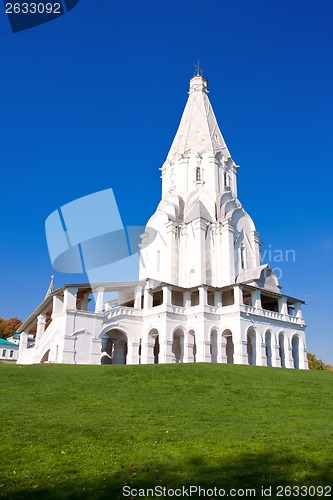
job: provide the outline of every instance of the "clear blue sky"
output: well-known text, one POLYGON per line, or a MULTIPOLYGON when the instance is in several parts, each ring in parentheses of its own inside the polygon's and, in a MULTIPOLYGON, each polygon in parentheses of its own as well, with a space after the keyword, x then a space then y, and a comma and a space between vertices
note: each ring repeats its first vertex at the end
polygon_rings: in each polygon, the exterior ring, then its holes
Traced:
MULTIPOLYGON (((59 19, 29 30, 12 34, 3 9, 0 13, 1 119, 0 153, 1 183, 0 316, 25 318, 43 300, 52 270, 45 239, 44 223, 49 214, 62 205, 82 196, 110 187, 114 189, 123 221, 126 225, 145 224, 159 202, 161 190, 159 171, 169 149, 187 98, 188 80, 193 74, 194 64, 199 58, 209 83, 210 98, 222 132, 234 159, 240 165, 238 181, 240 201, 254 220, 266 250, 295 250, 295 262, 271 263, 272 267, 281 267, 283 292, 305 300, 304 316, 308 324, 307 333, 308 349, 327 362, 333 363, 332 266, 333 244, 332 173, 333 5, 331 0, 285 0, 143 1, 80 0, 77 6, 59 19)), ((69 275, 56 274, 56 286, 79 279, 69 275)))

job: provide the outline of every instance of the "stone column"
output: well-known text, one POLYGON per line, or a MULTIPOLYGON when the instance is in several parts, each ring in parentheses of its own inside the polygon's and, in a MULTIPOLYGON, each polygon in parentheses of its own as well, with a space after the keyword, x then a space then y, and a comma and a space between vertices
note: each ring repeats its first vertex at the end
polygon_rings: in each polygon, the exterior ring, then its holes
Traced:
POLYGON ((69 309, 73 309, 76 310, 76 304, 77 294, 78 288, 74 287, 70 287, 65 289, 64 293, 64 297, 63 310, 65 311, 69 309))
POLYGON ((141 356, 141 364, 154 364, 154 353, 155 339, 156 338, 151 335, 147 335, 146 338, 142 339, 141 356))
POLYGON ((197 351, 196 356, 196 362, 211 362, 210 345, 210 336, 208 340, 208 333, 205 329, 205 320, 202 314, 200 318, 197 322, 197 327, 195 332, 196 336, 196 347, 197 351))
POLYGON ((272 367, 277 367, 281 366, 281 362, 279 360, 279 347, 277 343, 276 342, 276 337, 275 333, 272 333, 271 336, 271 357, 272 367))
POLYGON ((207 288, 204 286, 200 286, 198 287, 199 293, 199 305, 202 306, 207 306, 207 288))
POLYGON ((164 364, 162 363, 166 363, 168 364, 172 363, 174 359, 174 355, 172 351, 173 341, 162 337, 164 336, 160 334, 159 337, 160 352, 159 357, 159 363, 164 364))
POLYGON ((208 341, 204 339, 201 339, 196 341, 197 349, 196 361, 199 362, 211 362, 210 345, 210 341, 208 341))
POLYGON ((46 314, 40 314, 37 318, 37 325, 36 338, 41 336, 45 331, 46 321, 46 314))
POLYGON ((257 341, 256 358, 256 366, 267 366, 267 364, 266 345, 262 342, 260 331, 255 334, 259 337, 257 341))
POLYGON ((27 348, 28 340, 28 333, 26 332, 22 332, 20 335, 19 351, 18 364, 21 360, 20 359, 23 354, 23 350, 24 352, 27 348))
POLYGON ((58 314, 62 312, 63 308, 63 302, 59 296, 58 295, 54 295, 56 296, 53 296, 52 315, 52 319, 58 314))
POLYGON ((223 333, 219 334, 220 342, 220 353, 218 362, 227 364, 228 360, 227 359, 227 338, 222 335, 222 334, 223 333))
POLYGON ((162 287, 163 295, 163 305, 166 306, 171 306, 171 300, 172 288, 170 285, 166 285, 162 287))
POLYGON ((299 369, 308 369, 308 363, 306 351, 304 341, 302 337, 299 337, 298 356, 299 354, 299 369))
POLYGON ((272 366, 281 368, 282 367, 280 355, 279 342, 275 344, 275 348, 274 351, 272 346, 272 366))
POLYGON ((299 319, 303 319, 302 312, 302 303, 300 302, 296 302, 295 305, 295 316, 299 319))
POLYGON ((40 314, 37 318, 37 327, 35 339, 35 356, 39 354, 39 348, 40 340, 45 331, 46 321, 46 315, 44 314, 40 314))
POLYGON ((287 347, 285 347, 285 367, 288 368, 294 368, 294 363, 292 353, 292 348, 289 340, 286 335, 286 341, 287 347))
POLYGON ((222 292, 218 291, 215 291, 214 294, 214 306, 217 307, 221 307, 222 305, 222 292))
POLYGON ((261 301, 261 297, 260 290, 256 290, 252 292, 251 291, 252 306, 256 308, 257 309, 262 309, 261 301))
POLYGON ((187 291, 183 293, 183 307, 191 307, 191 292, 187 291))
POLYGON ((279 310, 280 314, 287 315, 288 315, 288 312, 287 301, 286 297, 282 297, 278 300, 279 310))
POLYGON ((242 304, 243 306, 243 294, 242 289, 240 286, 236 286, 233 288, 234 292, 234 304, 239 308, 242 304))
POLYGON ((146 287, 144 291, 144 309, 147 310, 152 308, 153 304, 153 297, 149 289, 146 287))
POLYGON ((104 292, 105 288, 101 286, 96 289, 96 298, 95 309, 95 313, 99 313, 103 312, 104 296, 104 292))
MULTIPOLYGON (((233 339, 234 347, 234 364, 248 364, 247 345, 247 340, 243 340, 241 323, 236 322, 232 328, 233 339)), ((247 321, 243 321, 243 328, 246 332, 248 325, 247 321)))
POLYGON ((134 308, 137 309, 141 310, 141 306, 142 290, 142 286, 139 285, 134 288, 134 308))
POLYGON ((185 332, 184 337, 184 355, 183 362, 186 363, 193 363, 194 361, 193 349, 194 347, 194 339, 193 335, 187 332, 185 332))

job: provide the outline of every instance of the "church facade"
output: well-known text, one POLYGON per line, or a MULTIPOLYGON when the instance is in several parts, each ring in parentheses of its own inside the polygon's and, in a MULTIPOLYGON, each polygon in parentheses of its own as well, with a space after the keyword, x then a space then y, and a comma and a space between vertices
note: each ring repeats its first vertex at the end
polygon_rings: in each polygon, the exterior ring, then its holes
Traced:
POLYGON ((283 294, 277 278, 269 265, 261 263, 261 244, 254 224, 237 197, 237 165, 232 159, 218 125, 208 97, 207 79, 198 74, 190 79, 189 97, 176 135, 161 171, 162 183, 162 199, 149 221, 140 246, 140 262, 139 281, 133 282, 65 285, 49 295, 20 328, 21 337, 18 363, 47 363, 128 364, 210 362, 307 369, 305 323, 302 314, 302 301, 283 294), (93 293, 95 297, 95 309, 89 310, 89 296, 93 293), (35 343, 28 345, 28 340, 33 334, 35 343), (151 240, 151 229, 156 236, 151 240))

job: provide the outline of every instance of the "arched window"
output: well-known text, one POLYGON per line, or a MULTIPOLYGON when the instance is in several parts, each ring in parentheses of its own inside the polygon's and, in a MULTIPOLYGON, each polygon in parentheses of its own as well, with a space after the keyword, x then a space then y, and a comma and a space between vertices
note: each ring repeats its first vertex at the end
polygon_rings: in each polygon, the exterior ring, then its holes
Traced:
POLYGON ((201 171, 200 167, 197 167, 196 170, 196 181, 201 181, 201 171))

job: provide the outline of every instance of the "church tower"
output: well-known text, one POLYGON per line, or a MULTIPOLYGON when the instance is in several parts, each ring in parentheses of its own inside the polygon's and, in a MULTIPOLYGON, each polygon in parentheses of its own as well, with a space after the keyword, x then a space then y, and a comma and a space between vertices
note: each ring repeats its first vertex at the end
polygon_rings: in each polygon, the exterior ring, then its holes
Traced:
POLYGON ((203 284, 219 287, 234 284, 236 280, 243 272, 260 267, 260 245, 253 221, 243 208, 237 197, 237 166, 230 154, 219 127, 209 100, 207 79, 198 74, 190 79, 189 96, 176 134, 166 160, 161 169, 162 177, 162 199, 147 225, 157 231, 157 235, 153 243, 148 246, 143 238, 140 260, 140 280, 149 278, 187 288, 203 284))

